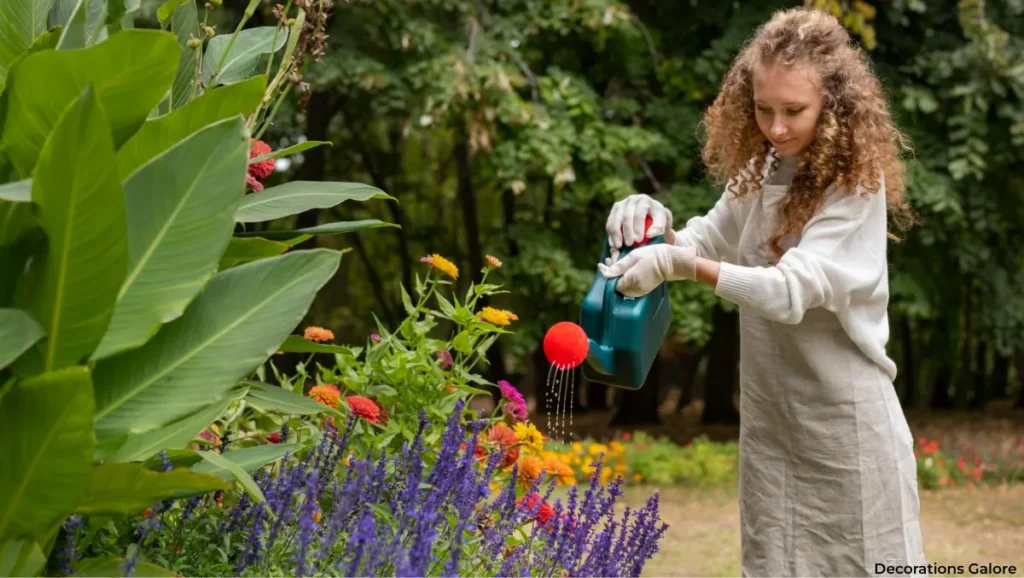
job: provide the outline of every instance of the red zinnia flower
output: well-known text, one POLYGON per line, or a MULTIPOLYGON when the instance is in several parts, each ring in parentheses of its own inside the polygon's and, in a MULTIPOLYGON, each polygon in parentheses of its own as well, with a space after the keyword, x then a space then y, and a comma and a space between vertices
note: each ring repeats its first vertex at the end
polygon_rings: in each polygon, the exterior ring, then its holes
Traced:
POLYGON ((277 444, 281 442, 282 440, 281 434, 278 432, 274 432, 267 435, 267 440, 271 443, 277 444))
POLYGON ((355 415, 364 419, 372 423, 377 423, 380 418, 380 408, 370 399, 362 396, 354 395, 346 398, 346 401, 350 409, 355 415))
POLYGON ((542 497, 538 494, 534 492, 527 495, 519 500, 519 506, 533 513, 533 520, 541 524, 541 526, 546 526, 554 515, 554 510, 551 505, 543 501, 542 497), (539 506, 537 504, 539 500, 541 502, 539 506))
MULTIPOLYGON (((248 168, 246 181, 255 191, 259 191, 263 189, 262 183, 256 180, 265 178, 271 174, 275 167, 275 163, 272 158, 267 160, 261 161, 248 164, 248 168)), ((272 149, 268 144, 260 140, 254 142, 250 139, 251 144, 252 143, 248 158, 252 159, 270 153, 272 149)))

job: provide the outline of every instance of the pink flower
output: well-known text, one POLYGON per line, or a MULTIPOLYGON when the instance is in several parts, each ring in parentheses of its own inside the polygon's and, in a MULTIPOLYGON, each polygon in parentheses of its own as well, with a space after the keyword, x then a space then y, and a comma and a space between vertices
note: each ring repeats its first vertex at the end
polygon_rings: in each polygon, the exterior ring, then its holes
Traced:
POLYGON ((372 333, 370 336, 371 340, 375 342, 379 342, 381 341, 381 337, 380 335, 376 333, 372 333))
POLYGON ((441 350, 436 353, 437 358, 441 361, 441 368, 446 369, 450 367, 453 363, 453 359, 450 353, 446 350, 441 350))

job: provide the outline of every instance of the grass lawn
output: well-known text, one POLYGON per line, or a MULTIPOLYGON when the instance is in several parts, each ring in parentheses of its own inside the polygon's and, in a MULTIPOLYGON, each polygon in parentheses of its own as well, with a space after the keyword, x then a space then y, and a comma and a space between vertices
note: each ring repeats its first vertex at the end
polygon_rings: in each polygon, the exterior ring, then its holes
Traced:
MULTIPOLYGON (((921 492, 921 507, 926 554, 932 563, 967 565, 973 563, 1015 564, 1019 575, 1024 575, 1024 486, 982 489, 958 488, 921 492)), ((739 576, 739 514, 734 490, 705 491, 680 488, 660 488, 662 518, 671 526, 661 543, 661 550, 646 566, 643 575, 653 577, 684 576, 739 576)), ((650 487, 627 487, 622 505, 641 506, 650 494, 659 489, 650 487)))

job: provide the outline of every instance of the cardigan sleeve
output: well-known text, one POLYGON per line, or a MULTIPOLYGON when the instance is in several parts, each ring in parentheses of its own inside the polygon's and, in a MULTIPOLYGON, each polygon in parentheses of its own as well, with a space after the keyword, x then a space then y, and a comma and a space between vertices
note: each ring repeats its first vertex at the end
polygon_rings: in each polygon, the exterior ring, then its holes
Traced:
POLYGON ((696 216, 689 219, 682 230, 676 232, 676 246, 696 246, 700 256, 709 259, 726 262, 736 262, 735 254, 740 235, 740 228, 729 197, 729 192, 725 191, 709 212, 702 216, 696 216))
POLYGON ((885 189, 874 194, 858 193, 844 195, 828 205, 806 225, 797 244, 784 253, 774 267, 745 267, 722 262, 715 291, 718 295, 773 321, 789 324, 799 323, 808 309, 822 307, 835 313, 850 306, 851 301, 859 294, 870 295, 876 291, 885 276, 884 247, 885 189), (882 259, 870 245, 876 244, 864 234, 867 226, 875 231, 879 217, 883 220, 882 259))

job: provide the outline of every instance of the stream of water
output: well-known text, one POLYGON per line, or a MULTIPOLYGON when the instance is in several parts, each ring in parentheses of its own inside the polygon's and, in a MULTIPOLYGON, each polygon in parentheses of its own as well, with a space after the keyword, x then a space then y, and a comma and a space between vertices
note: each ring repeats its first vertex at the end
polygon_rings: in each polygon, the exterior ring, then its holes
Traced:
POLYGON ((552 364, 547 377, 545 407, 547 418, 547 429, 549 438, 557 442, 568 443, 568 438, 566 430, 566 416, 568 412, 568 432, 571 436, 572 422, 572 413, 575 397, 575 368, 552 364), (554 415, 554 425, 552 425, 552 415, 554 415))

